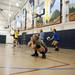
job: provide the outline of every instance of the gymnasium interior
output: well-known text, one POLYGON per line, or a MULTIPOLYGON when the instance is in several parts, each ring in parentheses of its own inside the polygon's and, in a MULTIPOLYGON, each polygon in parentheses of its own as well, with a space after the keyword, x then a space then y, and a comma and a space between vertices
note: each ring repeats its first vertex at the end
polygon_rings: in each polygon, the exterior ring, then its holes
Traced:
POLYGON ((75 75, 75 0, 0 0, 0 75, 75 75), (41 53, 37 53, 40 55, 37 57, 32 57, 34 56, 30 55, 34 53, 34 49, 28 46, 29 41, 30 41, 32 36, 36 34, 40 34, 40 30, 42 30, 44 34, 44 38, 43 40, 48 50, 46 54, 46 58, 44 60, 41 56, 41 53), (50 40, 47 40, 47 38, 51 36, 52 32, 52 29, 56 29, 56 31, 59 35, 60 39, 59 44, 59 51, 55 51, 55 49, 50 40), (16 42, 16 46, 14 41, 15 40, 13 36, 15 35, 15 30, 19 30, 18 39, 18 45, 16 42))

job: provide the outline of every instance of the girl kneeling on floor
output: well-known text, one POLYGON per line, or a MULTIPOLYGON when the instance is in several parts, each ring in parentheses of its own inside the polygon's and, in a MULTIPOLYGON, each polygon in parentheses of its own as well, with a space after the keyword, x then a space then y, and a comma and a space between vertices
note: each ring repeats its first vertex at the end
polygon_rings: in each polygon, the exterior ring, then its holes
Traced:
POLYGON ((35 34, 35 35, 32 36, 30 42, 29 41, 28 46, 34 49, 34 54, 33 52, 32 56, 38 57, 38 53, 39 51, 42 55, 42 58, 46 58, 46 54, 48 50, 44 43, 39 37, 39 36, 35 34))

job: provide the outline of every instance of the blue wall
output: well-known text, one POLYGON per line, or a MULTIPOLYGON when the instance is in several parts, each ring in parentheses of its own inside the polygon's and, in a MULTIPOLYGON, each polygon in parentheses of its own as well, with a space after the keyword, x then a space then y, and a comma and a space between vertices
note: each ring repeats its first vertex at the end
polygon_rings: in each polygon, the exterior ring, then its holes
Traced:
POLYGON ((6 35, 0 35, 0 43, 1 43, 5 44, 6 42, 6 35))
MULTIPOLYGON (((71 30, 58 31, 58 32, 60 36, 60 48, 75 49, 75 29, 73 29, 71 30)), ((45 35, 45 39, 44 40, 46 45, 49 47, 51 46, 51 42, 47 41, 47 39, 46 39, 49 35, 50 37, 50 32, 46 32, 45 35)), ((30 39, 30 38, 32 35, 31 33, 30 35, 26 35, 26 45, 30 39)))

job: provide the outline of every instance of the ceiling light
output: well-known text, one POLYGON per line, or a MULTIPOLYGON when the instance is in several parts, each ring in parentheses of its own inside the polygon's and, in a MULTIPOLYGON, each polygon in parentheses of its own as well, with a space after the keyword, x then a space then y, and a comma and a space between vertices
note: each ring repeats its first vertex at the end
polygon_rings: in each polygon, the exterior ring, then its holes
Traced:
POLYGON ((9 17, 11 17, 11 14, 9 14, 9 17))
POLYGON ((16 6, 19 7, 19 3, 16 3, 16 6))

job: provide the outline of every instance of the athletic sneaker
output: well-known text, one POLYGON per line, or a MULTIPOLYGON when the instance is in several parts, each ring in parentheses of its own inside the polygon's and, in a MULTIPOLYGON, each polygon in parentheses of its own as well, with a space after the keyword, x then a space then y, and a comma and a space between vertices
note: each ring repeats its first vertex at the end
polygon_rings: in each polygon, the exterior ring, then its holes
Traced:
POLYGON ((45 54, 44 54, 42 54, 42 58, 44 58, 45 60, 46 56, 45 54))
POLYGON ((59 51, 59 48, 55 48, 55 51, 59 51))
POLYGON ((30 56, 38 57, 38 52, 36 55, 35 53, 30 56))
POLYGON ((43 52, 39 52, 42 54, 42 58, 46 58, 46 55, 45 54, 47 53, 43 52))

